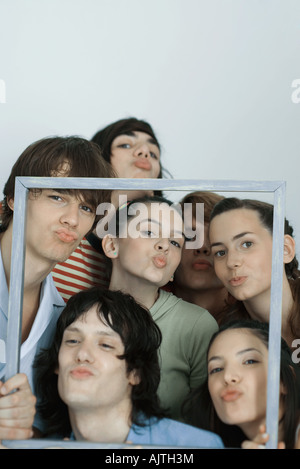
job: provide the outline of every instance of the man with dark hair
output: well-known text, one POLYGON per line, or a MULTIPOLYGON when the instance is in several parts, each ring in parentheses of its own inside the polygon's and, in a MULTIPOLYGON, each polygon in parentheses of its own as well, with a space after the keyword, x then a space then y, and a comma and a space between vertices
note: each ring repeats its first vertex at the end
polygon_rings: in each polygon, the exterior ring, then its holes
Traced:
POLYGON ((29 146, 21 155, 13 167, 4 189, 3 213, 1 218, 0 239, 0 380, 0 438, 24 439, 30 437, 34 410, 35 399, 32 394, 32 365, 36 352, 42 347, 48 346, 52 339, 56 321, 65 304, 55 288, 52 278, 51 272, 56 263, 65 261, 76 248, 84 236, 94 228, 95 224, 97 207, 101 202, 110 200, 110 193, 99 190, 58 190, 46 189, 29 191, 27 207, 27 219, 25 237, 25 258, 21 356, 20 367, 21 373, 10 378, 3 384, 6 371, 6 338, 8 307, 8 289, 10 281, 10 274, 14 204, 15 176, 50 177, 112 177, 113 173, 109 165, 103 160, 99 146, 79 137, 52 137, 40 140, 29 146), (17 393, 9 394, 13 389, 17 389, 17 393))
POLYGON ((160 378, 158 351, 161 341, 161 333, 148 311, 136 302, 133 297, 119 291, 107 291, 96 287, 81 292, 70 298, 58 321, 55 337, 51 347, 41 352, 35 362, 35 387, 40 403, 38 407, 46 423, 46 436, 68 437, 72 439, 106 443, 123 443, 128 440, 135 444, 223 448, 223 443, 217 435, 164 417, 164 413, 159 404, 157 390, 160 378))

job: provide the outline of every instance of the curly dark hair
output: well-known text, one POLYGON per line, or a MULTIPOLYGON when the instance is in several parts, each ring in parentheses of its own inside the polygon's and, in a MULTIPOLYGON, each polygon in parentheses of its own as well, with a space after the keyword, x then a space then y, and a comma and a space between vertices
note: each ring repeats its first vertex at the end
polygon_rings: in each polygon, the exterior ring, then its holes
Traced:
POLYGON ((38 401, 37 409, 45 423, 45 435, 57 434, 62 437, 69 436, 71 429, 67 405, 61 399, 58 392, 57 383, 58 378, 54 371, 58 368, 58 356, 64 332, 66 328, 80 317, 86 314, 93 306, 97 305, 97 312, 100 320, 105 322, 120 336, 124 346, 124 354, 118 358, 126 361, 127 373, 135 369, 141 381, 132 388, 132 405, 131 420, 133 424, 144 426, 144 416, 162 418, 166 414, 160 406, 157 391, 160 379, 160 371, 158 353, 162 338, 160 330, 153 320, 148 310, 136 302, 133 297, 120 291, 111 291, 95 287, 88 290, 82 291, 70 298, 58 321, 55 335, 52 345, 37 356, 34 363, 34 377, 35 389, 38 401))

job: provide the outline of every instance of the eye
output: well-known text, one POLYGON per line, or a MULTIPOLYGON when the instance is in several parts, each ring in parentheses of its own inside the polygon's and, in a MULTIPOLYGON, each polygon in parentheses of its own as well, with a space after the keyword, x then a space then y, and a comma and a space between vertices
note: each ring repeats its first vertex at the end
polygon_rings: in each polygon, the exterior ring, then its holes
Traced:
POLYGON ((156 237, 155 233, 153 231, 149 230, 141 230, 140 232, 142 237, 146 238, 150 237, 148 238, 152 238, 156 237))
POLYGON ((213 369, 209 371, 209 375, 210 375, 221 372, 221 371, 224 369, 220 367, 217 367, 213 368, 213 369))
POLYGON ((80 206, 81 210, 82 210, 89 213, 94 213, 94 211, 91 207, 84 205, 82 205, 80 206))
POLYGON ((75 345, 79 343, 79 340, 77 339, 66 339, 65 342, 67 345, 75 345))
POLYGON ((220 251, 216 251, 214 254, 214 257, 220 258, 225 256, 226 253, 225 250, 218 250, 220 251))
POLYGON ((185 242, 192 242, 196 240, 196 235, 192 236, 189 236, 191 237, 185 236, 185 242))
POLYGON ((112 345, 105 342, 101 342, 100 341, 99 346, 102 348, 106 350, 112 350, 114 349, 114 345, 113 347, 112 345))
POLYGON ((49 198, 56 201, 62 201, 62 197, 57 195, 49 195, 48 198, 49 198))
POLYGON ((179 242, 178 242, 174 240, 170 240, 170 243, 176 247, 177 248, 181 249, 182 247, 179 242))
POLYGON ((157 155, 153 152, 150 151, 150 154, 151 158, 158 160, 159 159, 158 155, 157 155))
POLYGON ((140 234, 142 238, 157 238, 159 237, 159 233, 158 229, 156 225, 151 223, 141 222, 141 223, 138 229, 140 234))
POLYGON ((254 364, 259 363, 259 361, 254 359, 248 359, 244 361, 245 366, 246 365, 250 365, 254 364))
POLYGON ((121 148, 126 148, 127 149, 131 148, 130 144, 128 143, 123 143, 117 146, 121 148))
POLYGON ((242 243, 242 247, 245 247, 246 249, 250 248, 253 244, 254 243, 250 241, 246 241, 242 243))

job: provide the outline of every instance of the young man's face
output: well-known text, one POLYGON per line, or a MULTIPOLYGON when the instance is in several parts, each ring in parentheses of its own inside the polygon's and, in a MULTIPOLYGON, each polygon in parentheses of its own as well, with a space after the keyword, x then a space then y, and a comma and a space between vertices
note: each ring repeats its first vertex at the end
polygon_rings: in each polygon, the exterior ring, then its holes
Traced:
POLYGON ((127 411, 131 409, 131 395, 132 385, 137 384, 134 372, 127 373, 126 361, 117 357, 124 353, 124 346, 120 336, 107 325, 99 319, 96 305, 65 329, 58 357, 58 390, 61 398, 69 408, 70 412, 84 410, 89 411, 120 409, 127 411))
POLYGON ((26 255, 30 255, 32 259, 39 261, 62 262, 67 259, 70 255, 77 247, 84 236, 92 227, 95 217, 95 211, 96 210, 74 195, 53 190, 44 189, 37 195, 29 194, 27 212, 26 245, 26 255))

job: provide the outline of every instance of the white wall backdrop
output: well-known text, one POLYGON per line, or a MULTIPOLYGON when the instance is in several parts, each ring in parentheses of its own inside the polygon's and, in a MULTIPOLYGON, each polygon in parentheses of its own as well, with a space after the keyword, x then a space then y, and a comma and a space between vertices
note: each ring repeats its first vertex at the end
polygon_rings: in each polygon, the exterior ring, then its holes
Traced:
MULTIPOLYGON (((162 162, 175 178, 287 180, 287 216, 295 228, 300 253, 299 174, 300 124, 300 0, 24 0, 0 0, 0 188, 1 192, 14 162, 27 145, 44 136, 77 134, 89 138, 99 129, 113 121, 124 117, 135 116, 151 123, 163 147, 162 162)), ((254 197, 265 199, 261 194, 254 197)))

